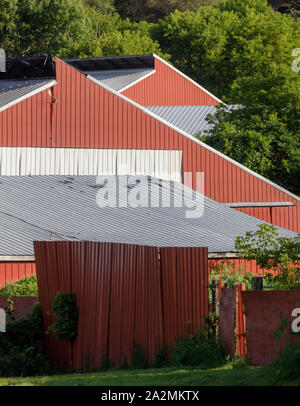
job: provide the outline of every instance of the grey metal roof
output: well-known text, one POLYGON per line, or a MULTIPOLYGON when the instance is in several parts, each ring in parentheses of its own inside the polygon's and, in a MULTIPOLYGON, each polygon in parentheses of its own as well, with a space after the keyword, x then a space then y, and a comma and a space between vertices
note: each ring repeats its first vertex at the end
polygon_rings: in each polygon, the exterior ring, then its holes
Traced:
POLYGON ((184 131, 193 136, 200 131, 204 135, 203 131, 211 129, 211 125, 205 119, 209 113, 213 115, 217 110, 216 106, 212 105, 207 106, 150 106, 145 108, 184 131))
POLYGON ((29 80, 22 80, 0 81, 0 109, 4 107, 10 103, 14 102, 21 98, 42 87, 53 82, 53 79, 45 79, 35 80, 31 79, 29 80))
MULTIPOLYGON (((207 246, 210 252, 235 252, 234 242, 237 235, 244 235, 246 231, 254 231, 262 221, 207 198, 176 182, 161 181, 147 176, 133 176, 129 178, 129 186, 126 185, 127 176, 81 176, 75 177, 57 176, 0 177, 0 255, 33 255, 33 240, 82 240, 125 243, 159 246, 207 246), (160 193, 171 197, 170 207, 162 207, 161 202, 154 207, 134 207, 134 202, 141 196, 144 205, 160 193), (197 218, 187 218, 187 213, 194 213, 192 206, 204 202, 204 214, 197 218), (118 204, 114 207, 98 207, 97 202, 105 201, 100 197, 106 197, 111 206, 115 202, 114 197, 115 186, 119 186, 125 183, 125 187, 118 188, 116 194, 118 204), (128 198, 130 202, 130 207, 122 207, 121 202, 128 198), (184 204, 181 203, 184 192, 184 204)), ((279 229, 281 236, 296 236, 293 232, 283 229, 279 229)))
POLYGON ((142 78, 155 70, 151 69, 123 69, 121 70, 109 70, 89 71, 83 72, 88 74, 111 88, 118 91, 124 88, 137 80, 142 78))

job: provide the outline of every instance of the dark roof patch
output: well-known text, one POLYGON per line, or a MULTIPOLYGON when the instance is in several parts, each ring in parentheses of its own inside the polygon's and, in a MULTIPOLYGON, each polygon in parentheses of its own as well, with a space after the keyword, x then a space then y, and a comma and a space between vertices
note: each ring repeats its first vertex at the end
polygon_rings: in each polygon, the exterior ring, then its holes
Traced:
POLYGON ((56 79, 56 74, 54 57, 50 55, 43 56, 31 56, 15 58, 8 58, 6 61, 6 72, 0 72, 0 80, 15 80, 38 79, 47 78, 52 79, 56 79))
POLYGON ((78 69, 78 70, 85 71, 110 70, 119 69, 135 69, 154 68, 154 57, 151 53, 147 55, 140 55, 118 56, 101 57, 93 58, 68 59, 64 59, 65 62, 78 69))

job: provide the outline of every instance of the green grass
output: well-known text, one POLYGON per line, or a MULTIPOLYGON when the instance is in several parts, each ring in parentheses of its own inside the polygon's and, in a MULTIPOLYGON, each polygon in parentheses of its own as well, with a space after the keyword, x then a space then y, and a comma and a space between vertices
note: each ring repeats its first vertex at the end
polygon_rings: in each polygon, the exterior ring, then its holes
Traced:
POLYGON ((233 364, 229 364, 218 368, 205 370, 198 368, 191 367, 151 369, 141 370, 110 370, 105 372, 89 373, 77 373, 62 375, 19 378, 0 378, 0 386, 105 386, 112 386, 116 385, 123 386, 158 386, 160 385, 173 386, 259 386, 300 385, 300 380, 289 382, 278 382, 276 379, 276 369, 273 367, 252 367, 248 366, 234 367, 233 364))

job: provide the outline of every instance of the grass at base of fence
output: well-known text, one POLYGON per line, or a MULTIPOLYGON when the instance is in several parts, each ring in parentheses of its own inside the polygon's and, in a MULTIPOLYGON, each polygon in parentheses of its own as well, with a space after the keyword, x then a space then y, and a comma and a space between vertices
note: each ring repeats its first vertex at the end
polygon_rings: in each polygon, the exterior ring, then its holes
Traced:
POLYGON ((237 367, 232 364, 228 364, 222 367, 205 370, 193 367, 186 367, 137 370, 112 370, 96 373, 75 373, 66 375, 44 376, 20 378, 0 378, 0 386, 111 386, 115 385, 122 386, 224 386, 261 386, 300 385, 300 380, 285 382, 279 382, 276 377, 276 369, 273 367, 255 367, 245 366, 237 367))

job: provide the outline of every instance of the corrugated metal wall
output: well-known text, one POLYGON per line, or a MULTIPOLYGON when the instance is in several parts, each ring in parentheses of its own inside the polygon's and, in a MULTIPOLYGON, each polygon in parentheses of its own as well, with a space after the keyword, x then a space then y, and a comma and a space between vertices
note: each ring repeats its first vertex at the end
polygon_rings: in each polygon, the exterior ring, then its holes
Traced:
MULTIPOLYGON (((288 342, 291 338, 288 333, 291 328, 292 321, 295 319, 291 316, 293 309, 300 307, 300 290, 275 290, 273 291, 244 291, 241 293, 245 316, 246 348, 246 353, 252 365, 267 365, 275 361, 278 357, 278 350, 283 350, 288 342), (289 318, 289 328, 279 341, 274 339, 273 334, 278 328, 282 324, 281 320, 285 318, 289 318)), ((300 344, 300 335, 292 337, 300 344)))
POLYGON ((124 174, 129 175, 148 175, 159 178, 181 182, 182 180, 182 151, 154 150, 101 149, 58 148, 0 147, 0 176, 49 175, 120 175, 124 174))
MULTIPOLYGON (((246 202, 289 201, 298 203, 296 207, 273 208, 272 220, 273 224, 300 232, 300 203, 284 192, 261 180, 215 153, 194 142, 132 105, 89 80, 82 74, 63 62, 57 59, 57 77, 58 85, 53 87, 53 94, 58 102, 49 106, 51 102, 41 94, 32 97, 7 110, 0 113, 0 142, 1 146, 74 148, 135 149, 183 150, 182 155, 183 172, 205 172, 205 186, 204 191, 207 196, 220 202, 246 202)), ((252 210, 259 219, 270 221, 269 211, 257 208, 252 210)), ((196 187, 195 177, 192 186, 196 187)))
POLYGON ((254 274, 261 274, 262 272, 258 267, 255 260, 250 260, 248 261, 244 259, 232 258, 220 258, 216 259, 209 259, 208 263, 209 265, 209 270, 213 267, 217 266, 224 262, 224 260, 227 260, 236 265, 236 269, 239 269, 243 272, 250 272, 254 274))
MULTIPOLYGON (((36 275, 36 267, 35 262, 0 262, 0 288, 9 282, 21 279, 27 276, 36 275)), ((255 261, 247 261, 234 258, 229 260, 232 261, 242 268, 247 270, 247 272, 257 273, 258 271, 255 261)), ((213 266, 224 261, 221 257, 220 259, 208 259, 208 266, 209 270, 213 266)), ((167 259, 170 260, 170 257, 167 259)))
POLYGON ((30 276, 35 275, 36 271, 35 262, 0 262, 0 288, 4 286, 5 284, 22 279, 22 278, 30 276))
POLYGON ((155 58, 155 73, 149 76, 143 80, 125 90, 121 93, 140 104, 144 106, 160 106, 183 105, 218 105, 219 103, 216 99, 173 69, 159 59, 155 58))
POLYGON ((144 348, 149 362, 153 362, 155 355, 165 341, 170 349, 179 337, 184 336, 188 331, 195 332, 199 329, 203 320, 208 314, 207 248, 164 248, 148 247, 120 244, 85 242, 34 242, 35 250, 40 304, 42 309, 45 330, 54 320, 53 315, 49 312, 52 301, 58 291, 67 293, 72 292, 76 294, 79 311, 78 336, 74 344, 62 343, 50 335, 46 335, 45 344, 49 357, 58 364, 81 370, 86 366, 99 367, 103 358, 107 357, 118 367, 126 360, 130 362, 134 343, 138 343, 144 348))

